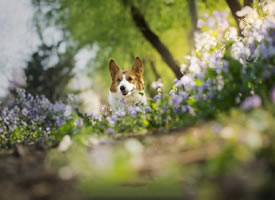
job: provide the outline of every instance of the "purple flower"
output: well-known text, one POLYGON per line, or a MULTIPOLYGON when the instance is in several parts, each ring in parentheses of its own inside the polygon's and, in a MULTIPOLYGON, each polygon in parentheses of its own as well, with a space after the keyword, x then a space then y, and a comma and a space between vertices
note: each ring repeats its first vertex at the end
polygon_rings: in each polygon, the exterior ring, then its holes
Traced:
POLYGON ((270 98, 272 103, 275 103, 275 87, 274 85, 270 91, 270 98))
POLYGON ((111 128, 107 128, 106 131, 107 134, 112 135, 114 134, 114 130, 111 128))
POLYGON ((145 107, 144 109, 145 113, 147 113, 151 111, 150 107, 145 107))
POLYGON ((132 117, 136 118, 138 113, 142 111, 141 110, 140 107, 134 106, 130 106, 128 107, 128 111, 132 116, 132 117))
POLYGON ((175 93, 175 89, 174 91, 173 89, 169 91, 169 95, 174 95, 175 93))
POLYGON ((8 136, 17 142, 20 142, 30 138, 37 138, 42 136, 44 137, 48 136, 53 130, 65 124, 66 120, 70 119, 71 114, 65 116, 64 113, 68 105, 66 105, 59 101, 55 103, 51 103, 45 96, 33 96, 30 94, 26 94, 24 90, 20 89, 21 90, 17 90, 17 97, 13 101, 9 101, 6 107, 1 104, 0 115, 0 121, 2 125, 1 128, 5 130, 2 131, 10 135, 8 136), (14 133, 15 129, 25 134, 23 138, 18 138, 14 133), (32 135, 37 132, 39 134, 32 135))
POLYGON ((101 115, 94 115, 93 118, 95 120, 102 121, 103 120, 103 116, 101 115))
POLYGON ((56 126, 59 127, 64 125, 65 123, 66 122, 62 119, 60 119, 56 121, 56 126))
MULTIPOLYGON (((181 86, 182 86, 182 81, 180 80, 176 80, 174 84, 174 87, 177 88, 181 86)), ((172 90, 170 91, 171 95, 174 91, 172 90)))
POLYGON ((100 107, 100 112, 103 113, 105 111, 106 107, 107 106, 103 105, 100 107))
POLYGON ((167 104, 165 103, 163 107, 163 112, 166 113, 167 113, 169 109, 167 104))
POLYGON ((25 90, 21 89, 17 89, 16 91, 19 97, 23 99, 26 97, 25 90))
POLYGON ((249 110, 247 109, 255 108, 260 106, 262 102, 261 103, 261 99, 258 95, 254 95, 252 96, 247 98, 242 102, 241 107, 244 110, 249 110))
POLYGON ((181 106, 181 111, 184 112, 188 113, 192 115, 195 115, 195 113, 192 107, 188 105, 183 105, 185 106, 181 106))
POLYGON ((212 99, 216 96, 215 95, 213 91, 210 91, 208 95, 209 100, 210 99, 212 99))
POLYGON ((229 72, 229 62, 225 60, 222 66, 222 70, 225 72, 229 72))
POLYGON ((158 94, 152 98, 154 99, 152 100, 156 100, 155 101, 162 98, 162 95, 160 93, 158 94))
POLYGON ((162 83, 161 79, 157 79, 159 80, 157 81, 152 82, 152 86, 151 84, 152 88, 157 89, 161 89, 163 87, 163 83, 162 83))
POLYGON ((23 116, 27 116, 28 114, 28 110, 25 108, 23 108, 22 111, 23 116))
POLYGON ((182 100, 187 100, 189 98, 189 94, 187 92, 183 91, 179 91, 178 94, 180 96, 184 99, 182 100))
POLYGON ((94 117, 94 113, 92 113, 86 117, 90 118, 93 118, 94 117))
POLYGON ((178 108, 182 101, 183 101, 183 97, 182 96, 174 95, 173 95, 170 100, 170 104, 174 107, 174 109, 178 108))
MULTIPOLYGON (((77 128, 78 126, 78 128, 82 126, 83 122, 80 118, 79 120, 76 120, 75 122, 77 128)), ((48 129, 48 128, 47 127, 47 129, 48 129)))
POLYGON ((118 110, 115 114, 120 117, 122 117, 126 115, 126 113, 122 108, 118 110))
POLYGON ((112 115, 110 118, 113 124, 114 123, 115 124, 116 123, 118 119, 117 115, 112 115))
POLYGON ((179 88, 177 87, 183 86, 187 89, 190 88, 195 85, 195 83, 193 79, 190 75, 184 75, 179 81, 178 79, 174 85, 174 87, 179 88))

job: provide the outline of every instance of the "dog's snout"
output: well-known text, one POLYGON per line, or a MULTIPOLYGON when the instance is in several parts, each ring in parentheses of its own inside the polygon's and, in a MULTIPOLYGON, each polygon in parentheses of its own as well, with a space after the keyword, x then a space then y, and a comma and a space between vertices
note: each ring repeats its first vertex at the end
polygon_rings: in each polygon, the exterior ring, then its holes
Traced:
POLYGON ((120 86, 120 90, 123 91, 125 90, 125 86, 120 86))

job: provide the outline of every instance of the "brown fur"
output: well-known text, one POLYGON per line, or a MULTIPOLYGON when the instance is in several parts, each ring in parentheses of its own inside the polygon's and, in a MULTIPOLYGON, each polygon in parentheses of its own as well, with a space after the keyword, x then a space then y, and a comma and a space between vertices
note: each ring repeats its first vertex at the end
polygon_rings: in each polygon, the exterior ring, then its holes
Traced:
POLYGON ((111 92, 115 92, 117 91, 117 87, 122 79, 122 75, 125 74, 126 76, 126 80, 135 85, 136 85, 136 88, 140 91, 144 90, 143 71, 143 65, 141 59, 138 57, 136 57, 136 58, 133 65, 131 69, 127 71, 125 70, 121 70, 118 66, 113 59, 111 59, 109 65, 109 69, 112 79, 112 83, 110 89, 111 92))

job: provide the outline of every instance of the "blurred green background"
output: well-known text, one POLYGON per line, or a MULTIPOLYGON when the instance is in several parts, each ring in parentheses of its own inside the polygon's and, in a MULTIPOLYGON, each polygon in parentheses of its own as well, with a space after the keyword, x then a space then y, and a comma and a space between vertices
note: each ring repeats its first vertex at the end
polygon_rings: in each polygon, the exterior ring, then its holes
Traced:
MULTIPOLYGON (((171 88, 174 78, 181 78, 180 68, 185 56, 193 53, 193 39, 194 31, 198 30, 197 19, 206 13, 210 14, 215 10, 224 10, 229 13, 229 20, 232 25, 236 26, 228 5, 236 3, 235 1, 216 0, 188 0, 116 0, 112 1, 104 0, 99 1, 95 0, 59 0, 55 1, 33 0, 28 8, 32 13, 31 21, 28 22, 32 36, 31 40, 35 38, 36 42, 31 41, 27 43, 34 43, 28 55, 24 57, 24 61, 13 68, 21 68, 22 74, 9 77, 9 92, 19 86, 34 94, 44 94, 52 101, 66 99, 68 94, 72 93, 79 97, 79 101, 82 105, 83 110, 87 112, 98 111, 99 104, 106 104, 107 97, 111 79, 108 70, 108 63, 111 58, 115 59, 119 66, 124 69, 130 68, 136 55, 141 57, 144 63, 144 75, 146 91, 150 97, 154 94, 150 86, 153 81, 161 78, 164 84, 165 91, 171 88)), ((241 2, 240 6, 244 6, 245 2, 241 2)), ((6 67, 2 67, 4 72, 6 67)))

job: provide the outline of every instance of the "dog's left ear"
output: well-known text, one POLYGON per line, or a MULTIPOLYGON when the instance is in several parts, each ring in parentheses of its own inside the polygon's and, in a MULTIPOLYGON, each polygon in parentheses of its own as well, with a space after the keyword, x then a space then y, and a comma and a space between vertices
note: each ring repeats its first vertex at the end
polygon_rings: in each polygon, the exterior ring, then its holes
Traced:
POLYGON ((140 58, 138 57, 136 57, 134 63, 132 67, 132 71, 133 71, 137 74, 142 75, 143 73, 143 64, 140 58))

